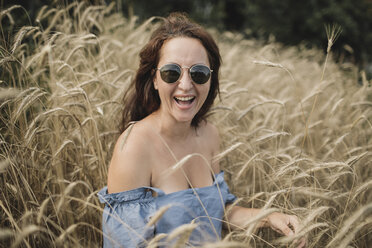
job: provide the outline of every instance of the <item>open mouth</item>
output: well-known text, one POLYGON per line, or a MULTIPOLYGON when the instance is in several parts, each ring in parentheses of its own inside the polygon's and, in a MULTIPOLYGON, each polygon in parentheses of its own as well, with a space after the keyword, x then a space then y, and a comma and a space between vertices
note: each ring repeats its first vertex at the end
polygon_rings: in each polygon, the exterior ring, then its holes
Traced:
POLYGON ((178 104, 183 105, 188 105, 192 103, 195 99, 195 96, 188 96, 186 97, 174 97, 175 100, 178 104))

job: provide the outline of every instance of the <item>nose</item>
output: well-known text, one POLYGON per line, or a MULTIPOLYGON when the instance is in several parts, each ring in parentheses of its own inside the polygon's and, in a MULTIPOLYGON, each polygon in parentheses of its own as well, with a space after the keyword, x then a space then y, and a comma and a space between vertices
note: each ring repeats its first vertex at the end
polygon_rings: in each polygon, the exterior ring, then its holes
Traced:
POLYGON ((189 73, 188 68, 182 68, 183 71, 180 80, 179 78, 179 82, 178 87, 183 90, 186 91, 190 90, 193 86, 193 83, 190 77, 189 73))

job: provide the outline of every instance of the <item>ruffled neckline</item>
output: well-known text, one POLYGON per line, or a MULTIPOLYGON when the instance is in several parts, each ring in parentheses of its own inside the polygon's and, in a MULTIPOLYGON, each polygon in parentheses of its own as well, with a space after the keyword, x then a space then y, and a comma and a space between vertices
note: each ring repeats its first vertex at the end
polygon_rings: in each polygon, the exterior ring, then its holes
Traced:
POLYGON ((110 194, 107 190, 107 186, 103 187, 98 193, 98 196, 101 203, 125 202, 136 201, 140 201, 145 202, 150 201, 156 198, 181 194, 185 194, 192 193, 195 191, 201 191, 206 190, 224 182, 224 171, 221 171, 217 174, 215 174, 214 182, 208 186, 196 188, 189 188, 169 193, 165 193, 162 189, 154 187, 140 187, 133 189, 110 194), (154 197, 152 194, 152 191, 156 192, 158 196, 154 197))

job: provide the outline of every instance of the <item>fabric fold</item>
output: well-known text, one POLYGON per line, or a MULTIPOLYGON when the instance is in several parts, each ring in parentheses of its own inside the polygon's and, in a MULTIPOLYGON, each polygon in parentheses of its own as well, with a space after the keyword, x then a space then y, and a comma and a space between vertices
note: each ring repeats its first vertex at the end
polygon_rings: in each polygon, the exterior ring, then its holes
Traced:
POLYGON ((175 230, 179 226, 193 222, 198 225, 190 235, 189 244, 197 246, 207 242, 217 241, 220 237, 222 228, 222 220, 224 216, 225 205, 235 201, 236 197, 229 192, 228 186, 224 179, 224 172, 222 171, 215 175, 215 179, 212 185, 206 187, 183 190, 167 194, 160 189, 151 187, 142 187, 131 190, 109 194, 106 186, 98 192, 98 196, 101 203, 105 203, 102 219, 102 225, 104 236, 104 247, 145 247, 148 241, 152 239, 155 235, 162 233, 168 234, 175 230), (146 225, 159 209, 165 206, 169 206, 153 227, 146 225), (157 193, 157 197, 152 196, 153 191, 157 193))

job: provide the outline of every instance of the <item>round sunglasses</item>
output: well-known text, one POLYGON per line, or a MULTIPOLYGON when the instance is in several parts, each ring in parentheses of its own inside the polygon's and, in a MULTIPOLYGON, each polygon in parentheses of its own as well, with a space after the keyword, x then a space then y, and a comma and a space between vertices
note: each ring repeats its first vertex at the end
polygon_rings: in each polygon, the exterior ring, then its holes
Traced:
POLYGON ((160 75, 163 81, 167 83, 174 83, 178 81, 182 76, 183 72, 183 69, 188 69, 189 75, 192 81, 197 84, 203 84, 207 82, 210 78, 213 71, 207 66, 199 64, 194 65, 190 67, 181 67, 180 65, 172 63, 173 64, 166 64, 161 67, 156 69, 160 71, 160 75))

